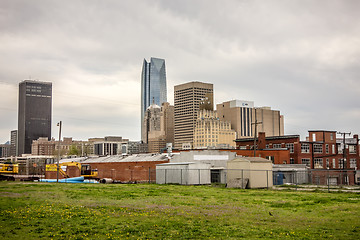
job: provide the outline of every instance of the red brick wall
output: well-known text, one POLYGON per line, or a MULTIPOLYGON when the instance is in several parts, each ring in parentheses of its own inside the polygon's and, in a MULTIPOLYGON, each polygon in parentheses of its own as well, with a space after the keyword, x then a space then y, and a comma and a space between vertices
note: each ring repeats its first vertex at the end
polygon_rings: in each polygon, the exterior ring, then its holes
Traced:
POLYGON ((98 175, 100 179, 105 178, 111 178, 111 179, 123 182, 145 182, 149 181, 149 171, 150 175, 151 181, 155 181, 155 174, 156 164, 166 163, 169 161, 149 161, 147 162, 123 162, 101 163, 90 163, 91 167, 98 170, 98 175))

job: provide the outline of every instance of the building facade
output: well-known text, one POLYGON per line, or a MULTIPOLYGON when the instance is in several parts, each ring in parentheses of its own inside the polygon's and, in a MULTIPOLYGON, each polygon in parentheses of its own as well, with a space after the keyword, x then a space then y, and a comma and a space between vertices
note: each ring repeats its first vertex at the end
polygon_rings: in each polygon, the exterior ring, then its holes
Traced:
POLYGON ((12 132, 11 130, 11 136, 10 145, 11 143, 10 154, 11 156, 15 156, 19 155, 17 153, 17 136, 18 132, 17 130, 13 130, 12 132))
POLYGON ((144 137, 144 131, 143 126, 144 116, 147 108, 151 105, 153 100, 156 105, 161 106, 162 103, 167 102, 167 90, 166 77, 165 60, 157 58, 151 58, 149 63, 144 59, 142 70, 141 79, 141 126, 142 128, 141 133, 144 137))
POLYGON ((3 158, 9 157, 11 156, 10 151, 11 153, 11 145, 9 144, 0 144, 0 157, 3 158))
POLYGON ((128 145, 129 140, 128 139, 124 139, 121 137, 108 136, 103 139, 104 140, 93 142, 94 146, 94 154, 97 155, 101 156, 116 155, 126 154, 126 148, 122 146, 124 146, 128 145))
MULTIPOLYGON (((196 124, 197 118, 197 114, 200 109, 200 105, 201 101, 205 99, 206 93, 210 101, 213 99, 213 84, 198 82, 190 82, 184 84, 178 85, 174 87, 174 145, 176 149, 192 148, 193 140, 194 129, 196 124)), ((213 102, 210 102, 208 110, 213 110, 213 102)))
POLYGON ((236 137, 236 133, 233 129, 232 131, 230 122, 223 121, 219 120, 218 116, 216 111, 206 110, 204 109, 199 111, 194 131, 194 135, 193 148, 196 149, 212 147, 215 148, 235 148, 236 146, 235 141, 236 137))
POLYGON ((28 80, 24 80, 19 85, 19 98, 18 121, 18 155, 31 153, 31 145, 33 140, 36 140, 40 137, 46 137, 49 141, 51 138, 51 129, 52 107, 52 83, 28 80))
POLYGON ((150 106, 148 108, 145 113, 143 127, 145 136, 143 136, 144 142, 148 144, 148 152, 153 153, 157 153, 161 151, 166 148, 166 143, 172 143, 173 145, 174 139, 174 107, 170 105, 170 104, 166 102, 160 107, 154 103, 150 106))
POLYGON ((156 132, 158 136, 159 135, 161 130, 160 118, 161 114, 161 107, 154 103, 153 103, 146 109, 143 121, 143 134, 142 139, 144 143, 148 143, 149 139, 149 135, 151 132, 153 136, 156 132))
MULTIPOLYGON (((288 149, 290 152, 289 160, 283 163, 298 164, 305 164, 312 169, 357 169, 360 167, 358 137, 358 135, 353 135, 353 138, 349 138, 345 139, 345 147, 343 144, 343 139, 336 139, 336 131, 314 130, 310 130, 306 141, 300 141, 300 135, 292 135, 267 137, 262 133, 259 134, 259 138, 257 142, 257 149, 271 150, 272 149, 288 149)), ((249 150, 253 149, 254 143, 254 138, 248 138, 246 139, 237 139, 236 141, 237 149, 249 150)))
POLYGON ((33 140, 32 145, 32 149, 31 154, 34 155, 44 155, 49 156, 54 155, 55 149, 55 141, 54 139, 48 140, 48 138, 46 137, 40 137, 39 139, 35 140, 33 140))
POLYGON ((257 124, 257 132, 265 132, 267 136, 284 136, 284 118, 278 110, 273 110, 269 107, 254 108, 254 102, 250 101, 236 100, 231 100, 233 101, 224 102, 220 104, 217 104, 217 110, 220 120, 231 122, 232 129, 236 130, 237 138, 244 138, 253 137, 255 133, 255 121, 260 122, 260 124, 257 124))
POLYGON ((174 144, 174 106, 167 102, 161 105, 160 122, 161 126, 159 127, 162 129, 164 129, 165 135, 165 142, 168 143, 172 143, 173 146, 174 144))

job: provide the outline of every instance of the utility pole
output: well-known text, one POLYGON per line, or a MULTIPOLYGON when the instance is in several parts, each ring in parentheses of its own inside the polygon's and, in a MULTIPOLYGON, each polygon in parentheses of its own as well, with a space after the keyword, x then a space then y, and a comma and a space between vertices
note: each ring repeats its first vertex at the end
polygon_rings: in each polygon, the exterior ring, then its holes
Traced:
POLYGON ((57 126, 59 126, 59 137, 58 148, 58 152, 57 167, 57 184, 59 180, 59 169, 60 153, 60 146, 61 134, 62 122, 61 120, 58 124, 57 122, 57 126))
POLYGON ((343 159, 342 161, 343 169, 345 169, 345 165, 346 153, 345 136, 348 135, 350 136, 351 134, 351 132, 348 133, 344 132, 337 132, 337 134, 342 135, 343 135, 343 159))
POLYGON ((256 108, 254 108, 255 116, 255 122, 254 122, 250 124, 254 125, 254 157, 256 157, 256 144, 257 140, 256 142, 257 138, 257 126, 258 124, 262 124, 262 122, 258 122, 257 119, 256 108))

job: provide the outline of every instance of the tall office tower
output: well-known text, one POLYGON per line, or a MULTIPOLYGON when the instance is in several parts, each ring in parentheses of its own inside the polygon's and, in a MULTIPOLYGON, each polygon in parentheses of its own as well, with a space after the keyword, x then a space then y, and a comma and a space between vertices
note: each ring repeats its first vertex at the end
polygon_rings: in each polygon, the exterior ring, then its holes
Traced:
MULTIPOLYGON (((141 78, 141 137, 145 136, 143 127, 144 115, 146 110, 152 103, 153 100, 156 105, 161 106, 162 102, 167 102, 167 90, 166 79, 165 60, 157 58, 151 58, 149 63, 144 59, 141 78)), ((143 141, 146 140, 142 138, 143 141)))
POLYGON ((11 143, 10 152, 10 156, 17 156, 17 130, 13 130, 12 132, 11 130, 11 138, 10 145, 11 143))
POLYGON ((19 98, 18 121, 18 155, 25 154, 31 154, 31 145, 33 140, 36 140, 40 137, 47 137, 49 141, 51 138, 51 127, 52 105, 52 83, 29 80, 24 80, 19 85, 19 98))
POLYGON ((257 132, 265 132, 267 136, 284 136, 284 128, 283 117, 278 110, 273 110, 269 107, 265 107, 257 108, 254 107, 254 102, 250 101, 236 100, 231 100, 233 101, 224 102, 220 104, 217 104, 217 110, 220 120, 231 122, 231 127, 235 130, 237 134, 237 138, 242 138, 253 137, 255 132, 254 124, 255 120, 255 111, 256 113, 256 118, 257 122, 261 122, 261 124, 257 124, 257 132))
POLYGON ((191 82, 179 85, 174 87, 174 120, 175 126, 174 133, 175 149, 191 149, 193 144, 194 127, 196 123, 198 111, 200 110, 200 104, 204 101, 210 101, 206 105, 207 110, 213 110, 213 84, 198 82, 191 82), (210 94, 205 99, 205 96, 208 92, 210 94))

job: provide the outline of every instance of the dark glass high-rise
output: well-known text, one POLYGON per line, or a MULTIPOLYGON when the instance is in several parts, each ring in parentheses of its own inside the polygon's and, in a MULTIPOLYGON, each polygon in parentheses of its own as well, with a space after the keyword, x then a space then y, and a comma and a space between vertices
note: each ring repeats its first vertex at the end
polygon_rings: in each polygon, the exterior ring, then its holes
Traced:
POLYGON ((36 140, 40 137, 47 137, 50 141, 51 137, 52 102, 52 82, 45 82, 29 80, 26 80, 19 83, 19 98, 18 121, 18 155, 31 153, 31 145, 33 140, 36 140))

